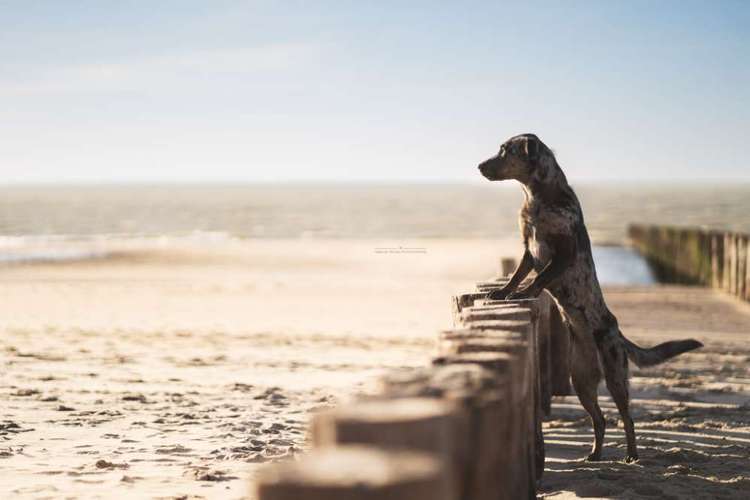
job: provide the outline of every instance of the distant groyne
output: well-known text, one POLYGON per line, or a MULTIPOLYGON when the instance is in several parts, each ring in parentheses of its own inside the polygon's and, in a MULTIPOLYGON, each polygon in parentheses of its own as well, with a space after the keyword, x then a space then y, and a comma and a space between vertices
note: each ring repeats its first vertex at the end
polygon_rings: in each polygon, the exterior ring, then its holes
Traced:
POLYGON ((646 259, 660 282, 681 284, 700 285, 720 289, 745 301, 750 301, 750 235, 743 233, 686 227, 640 225, 629 225, 628 233, 631 243, 646 259))

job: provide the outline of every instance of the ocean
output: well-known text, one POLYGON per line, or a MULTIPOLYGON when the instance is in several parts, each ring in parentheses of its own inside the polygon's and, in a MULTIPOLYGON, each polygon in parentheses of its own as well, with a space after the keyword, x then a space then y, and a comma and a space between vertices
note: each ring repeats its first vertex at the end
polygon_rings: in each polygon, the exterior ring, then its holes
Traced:
MULTIPOLYGON (((412 240, 426 238, 505 238, 518 233, 517 212, 523 198, 520 188, 515 184, 485 184, 469 185, 398 185, 298 184, 238 185, 0 186, 0 262, 11 263, 51 260, 61 261, 104 256, 93 242, 140 239, 220 241, 263 238, 284 239, 312 238, 412 240)), ((750 185, 601 185, 574 186, 582 203, 602 282, 613 284, 649 283, 653 280, 643 260, 625 245, 628 223, 674 224, 750 231, 750 185)))

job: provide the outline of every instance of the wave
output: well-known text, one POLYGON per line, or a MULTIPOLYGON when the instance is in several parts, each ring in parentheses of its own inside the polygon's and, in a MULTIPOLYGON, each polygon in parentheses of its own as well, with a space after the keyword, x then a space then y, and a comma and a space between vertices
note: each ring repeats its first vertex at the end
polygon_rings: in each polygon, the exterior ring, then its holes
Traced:
POLYGON ((55 249, 54 250, 40 251, 8 252, 0 252, 0 264, 18 264, 41 263, 54 263, 93 260, 106 258, 110 256, 112 252, 99 251, 75 250, 55 249))
POLYGON ((167 242, 174 241, 203 242, 222 242, 235 241, 243 239, 227 232, 219 231, 201 231, 197 230, 185 233, 163 234, 135 233, 72 234, 32 234, 16 235, 12 234, 0 235, 0 252, 4 248, 63 243, 107 243, 115 241, 167 242))
POLYGON ((194 231, 186 234, 164 235, 151 235, 140 233, 73 234, 0 235, 0 265, 71 262, 104 259, 127 250, 162 248, 180 244, 212 246, 236 241, 240 239, 226 232, 194 231))

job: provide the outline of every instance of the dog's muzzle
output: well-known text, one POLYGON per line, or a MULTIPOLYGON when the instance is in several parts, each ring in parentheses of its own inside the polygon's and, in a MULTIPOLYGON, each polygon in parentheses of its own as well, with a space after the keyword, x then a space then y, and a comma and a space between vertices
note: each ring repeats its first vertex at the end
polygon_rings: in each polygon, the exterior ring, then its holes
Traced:
POLYGON ((495 174, 493 166, 490 160, 481 163, 478 167, 480 172, 483 176, 489 180, 495 180, 495 174))

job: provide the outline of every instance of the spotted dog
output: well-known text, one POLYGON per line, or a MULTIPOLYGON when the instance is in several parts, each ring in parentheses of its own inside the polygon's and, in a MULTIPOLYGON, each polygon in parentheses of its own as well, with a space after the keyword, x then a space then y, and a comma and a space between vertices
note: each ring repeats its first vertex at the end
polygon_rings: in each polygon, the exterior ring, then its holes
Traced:
POLYGON ((655 365, 687 351, 702 347, 700 341, 688 340, 666 342, 649 349, 641 348, 624 337, 619 329, 617 320, 607 307, 597 278, 590 242, 579 201, 550 149, 534 134, 523 134, 511 138, 502 145, 498 154, 480 164, 478 169, 489 181, 515 180, 521 183, 525 194, 525 201, 520 211, 519 222, 525 250, 519 265, 506 286, 490 293, 489 298, 496 300, 535 297, 545 289, 553 296, 571 332, 571 372, 573 384, 581 403, 592 419, 595 435, 594 447, 586 460, 600 460, 605 432, 605 421, 597 400, 597 389, 603 374, 609 391, 616 404, 624 425, 627 443, 627 462, 637 461, 638 457, 633 420, 629 413, 628 372, 628 358, 640 367, 655 365), (517 288, 532 270, 536 271, 536 277, 523 289, 517 288))

